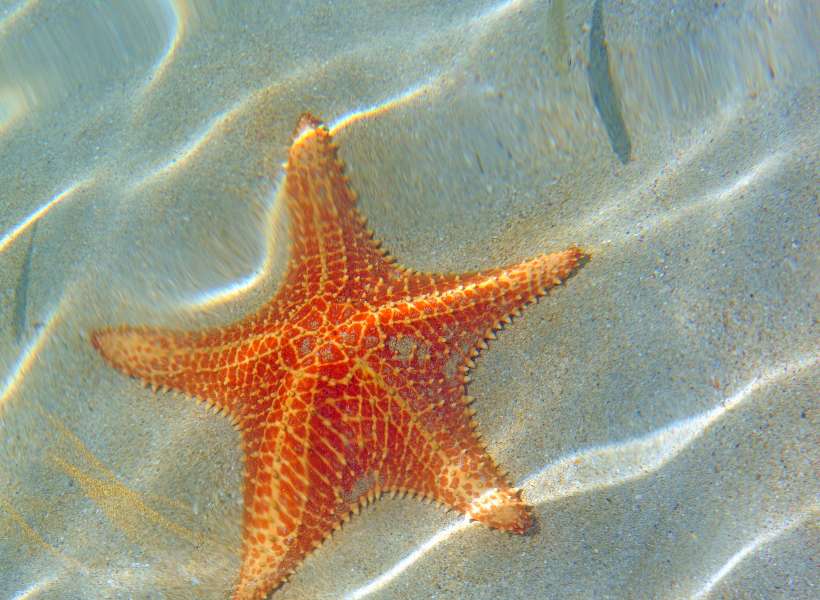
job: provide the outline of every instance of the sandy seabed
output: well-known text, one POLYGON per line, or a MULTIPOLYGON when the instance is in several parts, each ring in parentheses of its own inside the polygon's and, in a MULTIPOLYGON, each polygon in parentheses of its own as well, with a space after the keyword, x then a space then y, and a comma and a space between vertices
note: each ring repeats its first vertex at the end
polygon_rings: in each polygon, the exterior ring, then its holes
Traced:
POLYGON ((467 271, 501 265, 578 243, 594 257, 572 280, 527 310, 482 353, 469 388, 488 450, 522 488, 540 523, 538 534, 521 537, 491 531, 409 498, 377 501, 312 554, 273 598, 808 598, 818 596, 818 217, 820 13, 812 2, 674 2, 548 1, 370 3, 236 3, 231 8, 182 0, 143 0, 111 5, 0 0, 0 596, 4 598, 225 598, 239 571, 242 469, 238 434, 226 420, 179 396, 156 394, 108 368, 87 342, 90 329, 118 322, 193 328, 232 321, 262 304, 276 289, 287 257, 287 223, 278 192, 291 131, 301 111, 319 113, 333 127, 363 214, 394 257, 418 271, 467 271))

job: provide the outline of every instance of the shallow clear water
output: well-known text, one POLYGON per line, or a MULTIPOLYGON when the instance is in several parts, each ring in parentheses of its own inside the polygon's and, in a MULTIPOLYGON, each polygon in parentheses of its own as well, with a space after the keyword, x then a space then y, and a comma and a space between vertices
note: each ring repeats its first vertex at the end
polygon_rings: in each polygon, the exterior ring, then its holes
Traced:
POLYGON ((265 302, 277 287, 288 255, 286 219, 278 193, 285 156, 298 115, 307 109, 331 123, 368 223, 400 262, 417 270, 462 272, 499 265, 579 244, 593 259, 567 284, 527 310, 480 357, 469 387, 488 449, 534 505, 541 529, 525 538, 494 532, 409 498, 380 500, 355 517, 313 554, 272 598, 807 598, 816 596, 818 375, 818 102, 820 15, 812 2, 520 2, 298 3, 298 9, 248 2, 232 5, 176 0, 103 3, 0 0, 0 598, 224 598, 230 595, 239 569, 242 465, 238 435, 226 420, 182 396, 154 393, 106 366, 89 344, 88 331, 112 323, 143 323, 190 328, 230 322, 265 302))

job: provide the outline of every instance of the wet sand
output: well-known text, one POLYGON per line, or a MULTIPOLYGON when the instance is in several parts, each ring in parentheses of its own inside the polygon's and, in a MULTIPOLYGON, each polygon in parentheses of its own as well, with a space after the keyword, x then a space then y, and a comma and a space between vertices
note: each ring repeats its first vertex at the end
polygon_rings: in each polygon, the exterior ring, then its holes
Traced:
POLYGON ((263 303, 277 287, 287 256, 287 220, 278 197, 283 161, 296 118, 305 109, 323 116, 335 131, 361 209, 383 244, 405 265, 423 271, 466 271, 501 265, 578 243, 594 257, 579 273, 509 325, 479 358, 469 388, 488 450, 522 488, 540 523, 538 534, 522 537, 490 531, 413 499, 383 499, 361 512, 312 555, 273 598, 808 598, 818 593, 812 548, 817 546, 817 184, 818 152, 817 9, 806 3, 720 5, 689 13, 660 4, 541 2, 415 4, 392 12, 368 3, 334 12, 320 4, 279 12, 249 2, 231 12, 179 2, 130 2, 127 9, 54 8, 28 1, 0 10, 0 594, 20 598, 225 598, 239 569, 242 470, 238 435, 227 421, 180 395, 154 393, 108 368, 87 342, 89 329, 118 322, 192 328, 232 321, 263 303))

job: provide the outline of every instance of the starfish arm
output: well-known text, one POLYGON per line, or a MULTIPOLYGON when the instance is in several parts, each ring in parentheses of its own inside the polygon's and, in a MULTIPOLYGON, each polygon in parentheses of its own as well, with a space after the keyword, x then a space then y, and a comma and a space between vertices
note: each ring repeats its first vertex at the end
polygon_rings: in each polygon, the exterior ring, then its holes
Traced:
POLYGON ((481 446, 471 424, 468 408, 457 398, 420 410, 364 361, 333 364, 341 369, 317 370, 314 375, 298 378, 273 410, 243 422, 243 439, 246 458, 242 568, 233 600, 258 599, 279 586, 304 559, 352 514, 383 492, 408 492, 436 500, 495 528, 518 532, 526 531, 532 522, 529 511, 481 446))
POLYGON ((415 459, 392 451, 391 456, 399 456, 405 468, 394 470, 401 475, 387 486, 432 498, 492 527, 517 532, 526 531, 532 523, 528 508, 487 454, 476 433, 464 387, 468 380, 466 374, 478 350, 497 328, 519 309, 568 277, 584 256, 580 249, 572 248, 563 252, 540 256, 516 265, 452 278, 444 285, 435 280, 435 290, 412 301, 395 301, 380 308, 377 323, 363 334, 383 341, 368 356, 368 362, 396 398, 400 399, 416 426, 424 432, 430 447, 418 461, 416 467, 406 468, 408 460, 415 459))
POLYGON ((529 509, 487 453, 476 432, 468 397, 464 396, 466 350, 474 336, 461 337, 458 323, 439 321, 435 327, 426 322, 413 333, 406 323, 380 326, 379 332, 384 341, 368 358, 369 369, 378 375, 379 387, 385 389, 372 413, 382 418, 374 420, 369 429, 388 449, 379 468, 381 485, 385 491, 414 494, 437 501, 491 527, 518 533, 526 532, 533 523, 529 509))
POLYGON ((430 410, 448 399, 451 403, 463 396, 465 384, 469 383, 468 370, 474 366, 472 360, 494 335, 494 331, 529 302, 566 278, 576 267, 583 256, 580 250, 573 248, 563 252, 541 256, 514 266, 463 276, 450 287, 410 301, 399 301, 382 306, 371 323, 366 323, 358 330, 365 344, 373 345, 367 359, 372 369, 380 374, 386 385, 394 387, 401 396, 418 410, 430 410))
POLYGON ((245 420, 242 429, 246 460, 245 471, 242 568, 233 599, 238 600, 261 599, 287 579, 294 569, 359 507, 365 498, 372 497, 375 480, 372 474, 372 456, 356 443, 360 424, 362 383, 352 380, 344 384, 330 382, 317 372, 294 380, 290 389, 277 393, 282 400, 270 411, 245 420))
POLYGON ((156 389, 172 389, 186 393, 230 415, 237 424, 241 411, 236 404, 241 397, 247 402, 262 394, 259 381, 275 381, 283 375, 275 359, 278 341, 275 337, 262 335, 235 337, 235 327, 194 332, 189 332, 139 327, 123 326, 96 330, 91 335, 92 344, 112 367, 127 375, 137 378, 156 389))
POLYGON ((312 426, 313 431, 323 433, 310 444, 327 457, 315 466, 321 482, 333 480, 339 495, 335 513, 336 518, 343 518, 360 503, 368 502, 382 492, 409 493, 439 502, 491 527, 521 533, 529 529, 532 523, 529 510, 486 452, 477 435, 459 378, 453 375, 450 382, 432 382, 408 365, 403 377, 386 361, 373 357, 368 361, 356 360, 342 378, 343 384, 320 386, 319 395, 324 399, 314 418, 322 419, 312 426))
POLYGON ((525 533, 533 523, 529 507, 523 502, 518 491, 512 487, 487 452, 477 434, 467 398, 456 388, 429 404, 422 399, 408 400, 401 397, 406 388, 393 397, 393 403, 402 409, 394 412, 391 420, 398 432, 397 439, 405 446, 387 455, 381 468, 385 475, 384 490, 392 492, 408 493, 436 501, 490 527, 516 533, 525 533))
POLYGON ((438 309, 446 313, 467 311, 472 312, 478 311, 478 322, 488 327, 497 327, 499 322, 512 315, 517 315, 521 308, 545 294, 551 288, 559 285, 571 275, 585 256, 581 250, 573 246, 565 251, 540 255, 532 259, 505 267, 491 269, 474 274, 457 277, 450 289, 440 289, 430 292, 425 299, 438 303, 438 309))
POLYGON ((300 121, 286 163, 285 195, 290 219, 291 244, 291 257, 280 297, 286 298, 295 305, 317 295, 359 298, 366 284, 380 279, 394 277, 399 271, 392 266, 365 225, 365 220, 355 207, 356 195, 350 187, 331 135, 323 125, 309 114, 304 114, 300 121))
POLYGON ((508 267, 492 269, 477 273, 451 277, 447 284, 410 300, 401 300, 384 304, 379 310, 379 321, 382 328, 389 328, 394 341, 385 345, 385 351, 400 355, 392 345, 407 337, 406 345, 424 338, 426 346, 422 349, 425 355, 444 357, 447 365, 452 366, 452 360, 462 360, 461 367, 485 340, 494 337, 493 331, 520 313, 522 308, 546 293, 548 289, 560 284, 574 271, 585 256, 580 249, 574 247, 561 252, 540 256, 508 267))
MULTIPOLYGON (((260 415, 259 422, 243 429, 243 443, 245 454, 242 565, 233 596, 233 600, 260 600, 284 581, 314 547, 317 536, 320 542, 324 535, 303 531, 309 485, 307 468, 307 445, 303 437, 305 424, 296 422, 289 403, 285 402, 278 405, 272 414, 260 415)), ((326 500, 334 496, 326 490, 310 489, 311 496, 326 500)), ((331 527, 322 522, 323 527, 330 531, 331 527)), ((322 520, 323 515, 319 512, 317 519, 322 520)))

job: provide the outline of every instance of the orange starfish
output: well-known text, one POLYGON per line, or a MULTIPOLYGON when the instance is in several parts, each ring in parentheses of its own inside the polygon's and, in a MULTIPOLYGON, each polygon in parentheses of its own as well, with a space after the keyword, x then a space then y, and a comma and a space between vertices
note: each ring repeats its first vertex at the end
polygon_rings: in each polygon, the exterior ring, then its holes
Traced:
POLYGON ((155 387, 175 389, 204 400, 229 416, 241 433, 245 459, 242 563, 234 599, 260 599, 279 586, 306 556, 364 504, 387 492, 409 493, 437 501, 491 527, 522 534, 533 524, 529 509, 487 453, 477 434, 465 390, 472 359, 509 317, 570 275, 584 255, 577 247, 510 266, 465 275, 420 274, 393 264, 365 227, 328 130, 309 114, 300 119, 288 157, 285 188, 292 238, 291 256, 283 284, 273 299, 254 314, 232 325, 193 333, 125 326, 93 332, 92 343, 112 366, 155 387))

